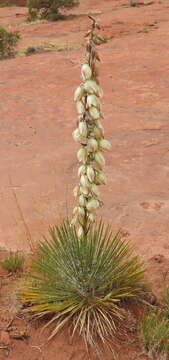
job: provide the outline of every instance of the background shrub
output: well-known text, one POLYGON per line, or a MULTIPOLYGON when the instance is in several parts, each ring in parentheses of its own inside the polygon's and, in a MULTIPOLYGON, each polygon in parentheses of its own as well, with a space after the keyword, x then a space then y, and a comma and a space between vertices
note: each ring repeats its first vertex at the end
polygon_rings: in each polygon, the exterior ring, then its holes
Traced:
POLYGON ((1 263, 2 267, 10 273, 15 273, 23 269, 23 266, 25 259, 23 255, 19 253, 18 252, 14 253, 11 252, 7 258, 2 262, 1 263))
POLYGON ((153 360, 168 360, 169 358, 169 319, 168 314, 164 311, 163 311, 159 309, 157 310, 151 310, 144 318, 141 325, 140 330, 140 337, 141 343, 142 343, 145 350, 148 354, 153 360))
POLYGON ((63 18, 63 16, 59 11, 60 8, 71 8, 77 5, 79 1, 75 0, 28 0, 27 3, 29 15, 28 16, 28 21, 33 21, 37 19, 38 18, 42 19, 46 19, 50 21, 55 21, 59 19, 63 18))
POLYGON ((0 59, 11 57, 15 55, 15 48, 17 44, 19 39, 20 39, 20 36, 18 32, 9 32, 5 29, 1 27, 0 28, 0 59))

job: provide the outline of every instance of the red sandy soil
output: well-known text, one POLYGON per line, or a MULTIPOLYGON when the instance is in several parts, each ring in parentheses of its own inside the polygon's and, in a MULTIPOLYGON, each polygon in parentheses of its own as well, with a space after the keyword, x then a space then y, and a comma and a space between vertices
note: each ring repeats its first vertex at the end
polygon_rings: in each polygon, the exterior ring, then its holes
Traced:
MULTIPOLYGON (((84 51, 83 45, 85 32, 89 26, 88 13, 94 13, 102 27, 101 33, 112 38, 99 47, 101 59, 100 70, 101 81, 105 94, 103 99, 104 125, 106 136, 112 143, 112 151, 106 154, 106 171, 109 181, 107 186, 102 188, 103 199, 105 204, 99 215, 111 223, 115 233, 120 227, 125 237, 132 241, 137 251, 149 266, 149 277, 154 292, 160 297, 169 280, 169 120, 169 42, 169 5, 165 0, 155 1, 148 5, 141 4, 135 8, 126 6, 129 2, 125 0, 81 0, 79 7, 65 12, 68 16, 67 20, 54 23, 40 23, 30 24, 26 23, 27 9, 23 7, 0 8, 0 24, 8 29, 20 31, 22 37, 17 49, 22 52, 26 47, 49 44, 62 47, 62 51, 55 51, 1 61, 0 66, 0 126, 1 132, 0 151, 1 155, 0 162, 0 243, 1 249, 23 250, 29 252, 31 243, 35 244, 42 234, 46 234, 49 225, 57 223, 67 214, 71 215, 74 202, 71 189, 77 184, 77 164, 76 153, 78 147, 74 142, 71 135, 76 126, 76 112, 73 100, 73 91, 80 83, 80 65, 83 61, 84 51)), ((77 340, 74 345, 67 345, 67 335, 62 334, 40 352, 39 348, 30 348, 44 341, 44 336, 39 340, 39 330, 30 328, 31 337, 23 341, 9 339, 13 346, 8 358, 12 360, 30 359, 85 360, 83 345, 77 340)), ((136 360, 144 359, 136 342, 120 351, 119 360, 132 360, 136 351, 136 360)), ((112 355, 104 355, 103 360, 113 360, 112 355)))

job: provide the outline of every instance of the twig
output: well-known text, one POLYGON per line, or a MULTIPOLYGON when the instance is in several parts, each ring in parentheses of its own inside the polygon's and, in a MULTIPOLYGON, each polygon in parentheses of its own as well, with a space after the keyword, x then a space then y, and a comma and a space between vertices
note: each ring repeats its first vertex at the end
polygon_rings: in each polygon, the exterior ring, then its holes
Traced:
POLYGON ((16 191, 14 189, 11 178, 9 175, 9 182, 13 196, 15 200, 18 211, 20 215, 20 217, 24 226, 25 230, 25 231, 31 252, 34 252, 34 248, 32 239, 30 231, 28 226, 26 222, 21 208, 17 197, 16 191))
POLYGON ((31 346, 31 348, 39 350, 42 356, 42 360, 45 360, 45 358, 43 354, 42 350, 40 346, 31 346))

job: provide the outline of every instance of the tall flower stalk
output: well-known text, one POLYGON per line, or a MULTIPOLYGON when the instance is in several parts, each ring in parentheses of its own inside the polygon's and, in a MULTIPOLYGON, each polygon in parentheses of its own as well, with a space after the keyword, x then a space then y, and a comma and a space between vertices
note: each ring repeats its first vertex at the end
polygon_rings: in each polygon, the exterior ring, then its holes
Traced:
POLYGON ((78 125, 73 133, 73 137, 75 141, 80 143, 81 146, 77 154, 77 157, 81 165, 78 170, 78 175, 80 179, 79 184, 74 189, 74 195, 77 201, 77 205, 73 211, 73 215, 72 224, 78 226, 78 236, 80 237, 87 234, 90 224, 94 222, 96 210, 103 205, 100 196, 99 185, 106 184, 106 176, 103 171, 105 164, 105 160, 102 153, 111 148, 111 144, 104 137, 104 130, 100 120, 104 118, 101 109, 100 99, 103 95, 103 91, 99 84, 99 73, 97 64, 100 59, 96 46, 100 44, 102 41, 101 37, 97 34, 97 30, 99 27, 96 20, 91 17, 92 22, 92 26, 86 35, 87 39, 85 62, 81 68, 81 72, 82 82, 76 90, 74 94, 78 116, 78 125))

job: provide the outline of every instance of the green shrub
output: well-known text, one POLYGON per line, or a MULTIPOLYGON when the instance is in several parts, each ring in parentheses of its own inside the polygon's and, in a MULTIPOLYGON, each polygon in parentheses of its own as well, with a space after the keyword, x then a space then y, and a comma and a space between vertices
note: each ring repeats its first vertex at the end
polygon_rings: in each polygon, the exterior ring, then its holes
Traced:
POLYGON ((0 59, 11 57, 15 55, 15 48, 19 39, 20 39, 20 36, 18 32, 9 32, 3 28, 1 26, 0 28, 0 59))
POLYGON ((137 1, 133 0, 130 0, 129 6, 132 7, 136 7, 137 5, 137 1))
POLYGON ((165 360, 169 359, 169 320, 168 315, 166 312, 159 310, 153 311, 151 310, 144 318, 141 325, 140 332, 140 339, 143 345, 145 350, 152 359, 161 360, 165 360))
POLYGON ((101 221, 99 225, 92 226, 89 231, 87 237, 78 237, 77 233, 74 227, 70 226, 66 221, 62 226, 56 227, 50 229, 50 240, 46 240, 40 243, 37 259, 33 263, 33 270, 32 281, 22 291, 20 295, 20 299, 24 306, 28 306, 25 311, 32 313, 37 318, 45 317, 45 315, 50 315, 51 319, 46 323, 45 327, 51 324, 55 325, 50 336, 51 339, 66 324, 71 325, 72 337, 76 331, 83 337, 86 344, 93 347, 98 350, 98 339, 103 343, 116 332, 116 325, 118 321, 124 320, 124 310, 122 305, 125 301, 137 298, 144 292, 143 286, 144 282, 144 269, 142 264, 137 256, 132 255, 132 250, 127 242, 122 240, 119 233, 114 237, 108 226, 107 228, 101 221))
POLYGON ((0 8, 8 7, 12 7, 14 5, 7 1, 5 2, 0 4, 0 8))
POLYGON ((28 0, 27 3, 29 15, 28 16, 28 21, 33 21, 37 19, 37 18, 44 19, 51 21, 56 21, 59 19, 63 18, 59 10, 61 8, 71 8, 77 5, 79 1, 75 0, 28 0))
POLYGON ((25 54, 28 56, 34 54, 39 50, 35 47, 31 46, 30 46, 26 49, 25 54))
POLYGON ((1 263, 2 267, 10 273, 15 273, 23 269, 24 260, 25 260, 23 255, 19 253, 18 252, 14 253, 11 252, 7 258, 3 261, 1 263))

